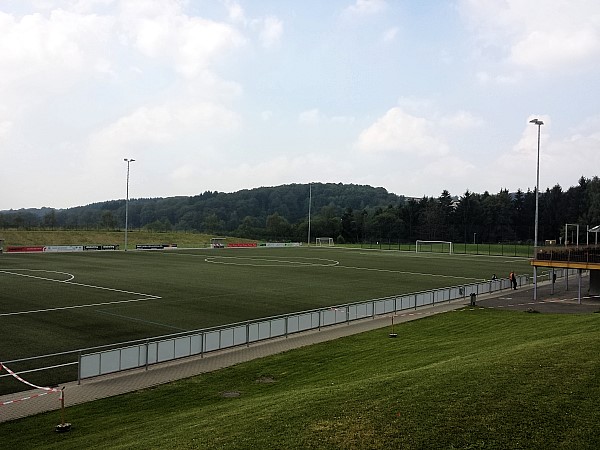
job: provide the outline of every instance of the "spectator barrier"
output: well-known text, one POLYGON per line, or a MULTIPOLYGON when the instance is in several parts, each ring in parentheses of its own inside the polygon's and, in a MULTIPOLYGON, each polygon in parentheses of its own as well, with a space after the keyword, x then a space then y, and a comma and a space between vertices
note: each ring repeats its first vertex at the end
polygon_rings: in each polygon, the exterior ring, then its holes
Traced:
MULTIPOLYGON (((147 367, 154 364, 192 356, 202 356, 207 353, 275 338, 286 337, 292 334, 350 322, 392 313, 460 299, 466 299, 473 293, 477 295, 489 293, 511 288, 509 279, 499 279, 470 284, 377 299, 266 318, 189 332, 173 334, 141 341, 135 341, 97 348, 90 352, 82 353, 79 358, 79 380, 135 368, 147 367)), ((531 284, 530 276, 518 276, 519 286, 531 284)))

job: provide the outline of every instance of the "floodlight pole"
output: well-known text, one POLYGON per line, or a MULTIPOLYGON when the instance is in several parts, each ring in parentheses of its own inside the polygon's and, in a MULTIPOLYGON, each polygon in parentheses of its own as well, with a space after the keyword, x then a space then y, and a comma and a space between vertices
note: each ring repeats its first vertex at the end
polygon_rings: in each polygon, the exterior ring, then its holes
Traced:
MULTIPOLYGON (((535 220, 534 243, 534 260, 537 254, 538 240, 539 197, 539 170, 540 148, 540 144, 541 126, 545 123, 538 119, 533 119, 529 122, 538 126, 537 153, 536 178, 536 191, 535 214, 535 220)), ((534 301, 537 300, 537 266, 534 265, 534 301)))
POLYGON ((127 170, 126 193, 126 206, 125 229, 125 246, 124 250, 127 251, 128 241, 128 214, 129 192, 129 181, 130 167, 130 163, 136 161, 133 159, 124 158, 124 161, 127 162, 127 170))
POLYGON ((308 219, 308 228, 307 245, 310 246, 311 242, 311 214, 312 194, 312 184, 309 183, 309 198, 308 219))

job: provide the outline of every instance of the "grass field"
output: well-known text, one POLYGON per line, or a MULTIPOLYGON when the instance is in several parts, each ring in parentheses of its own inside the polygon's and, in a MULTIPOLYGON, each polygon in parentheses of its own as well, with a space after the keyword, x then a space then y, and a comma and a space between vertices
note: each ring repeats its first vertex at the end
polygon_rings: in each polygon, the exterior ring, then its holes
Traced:
MULTIPOLYGON (((2 335, 0 362, 156 336, 322 307, 448 286, 454 286, 490 278, 493 273, 504 276, 511 270, 521 273, 531 273, 527 260, 516 258, 459 256, 372 250, 324 248, 283 248, 223 249, 78 253, 0 254, 0 328, 2 335)), ((48 380, 48 373, 31 375, 32 381, 47 384, 65 381, 57 370, 48 380)), ((16 382, 0 377, 0 394, 17 388, 16 382)), ((37 367, 33 361, 15 368, 21 370, 37 367)))
POLYGON ((388 330, 378 330, 280 354, 156 388, 68 408, 67 420, 73 424, 72 432, 60 435, 52 431, 60 419, 57 412, 0 424, 1 441, 8 448, 33 449, 126 449, 141 448, 164 449, 459 449, 600 449, 599 421, 600 315, 547 315, 474 308, 445 313, 398 326, 398 339, 388 339, 388 330), (229 390, 241 393, 236 399, 221 395, 229 390))

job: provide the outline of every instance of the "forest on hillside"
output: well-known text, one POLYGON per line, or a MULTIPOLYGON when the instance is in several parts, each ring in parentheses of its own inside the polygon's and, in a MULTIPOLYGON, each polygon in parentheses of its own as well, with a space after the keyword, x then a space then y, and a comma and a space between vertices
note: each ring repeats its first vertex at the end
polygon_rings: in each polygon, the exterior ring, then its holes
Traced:
MULTIPOLYGON (((339 243, 376 241, 393 242, 409 242, 419 239, 485 243, 498 242, 533 242, 535 214, 535 192, 530 190, 511 193, 504 189, 496 194, 467 192, 455 197, 445 190, 438 197, 408 198, 387 192, 384 188, 350 184, 316 183, 312 184, 295 184, 238 191, 234 193, 206 192, 196 196, 144 199, 130 199, 128 207, 129 230, 200 232, 261 240, 306 241, 309 231, 311 236, 332 237, 339 243)), ((585 242, 586 226, 600 225, 600 181, 597 176, 590 179, 582 177, 576 185, 564 190, 558 185, 539 194, 539 241, 564 239, 565 224, 580 224, 581 239, 585 242)), ((126 200, 115 200, 60 210, 48 208, 0 211, 0 229, 36 229, 119 230, 125 227, 126 200)), ((567 240, 576 240, 570 227, 567 240)))

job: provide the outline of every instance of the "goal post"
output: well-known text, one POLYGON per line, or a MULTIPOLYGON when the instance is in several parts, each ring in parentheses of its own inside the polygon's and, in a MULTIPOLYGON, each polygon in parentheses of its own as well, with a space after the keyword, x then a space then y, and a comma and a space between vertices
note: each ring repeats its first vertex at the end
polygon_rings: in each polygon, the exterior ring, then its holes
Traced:
POLYGON ((334 246, 334 242, 333 238, 329 237, 317 237, 315 242, 316 244, 316 246, 334 246))
POLYGON ((425 252, 446 253, 453 254, 453 243, 450 241, 424 240, 417 240, 415 249, 417 253, 421 252, 425 252))

